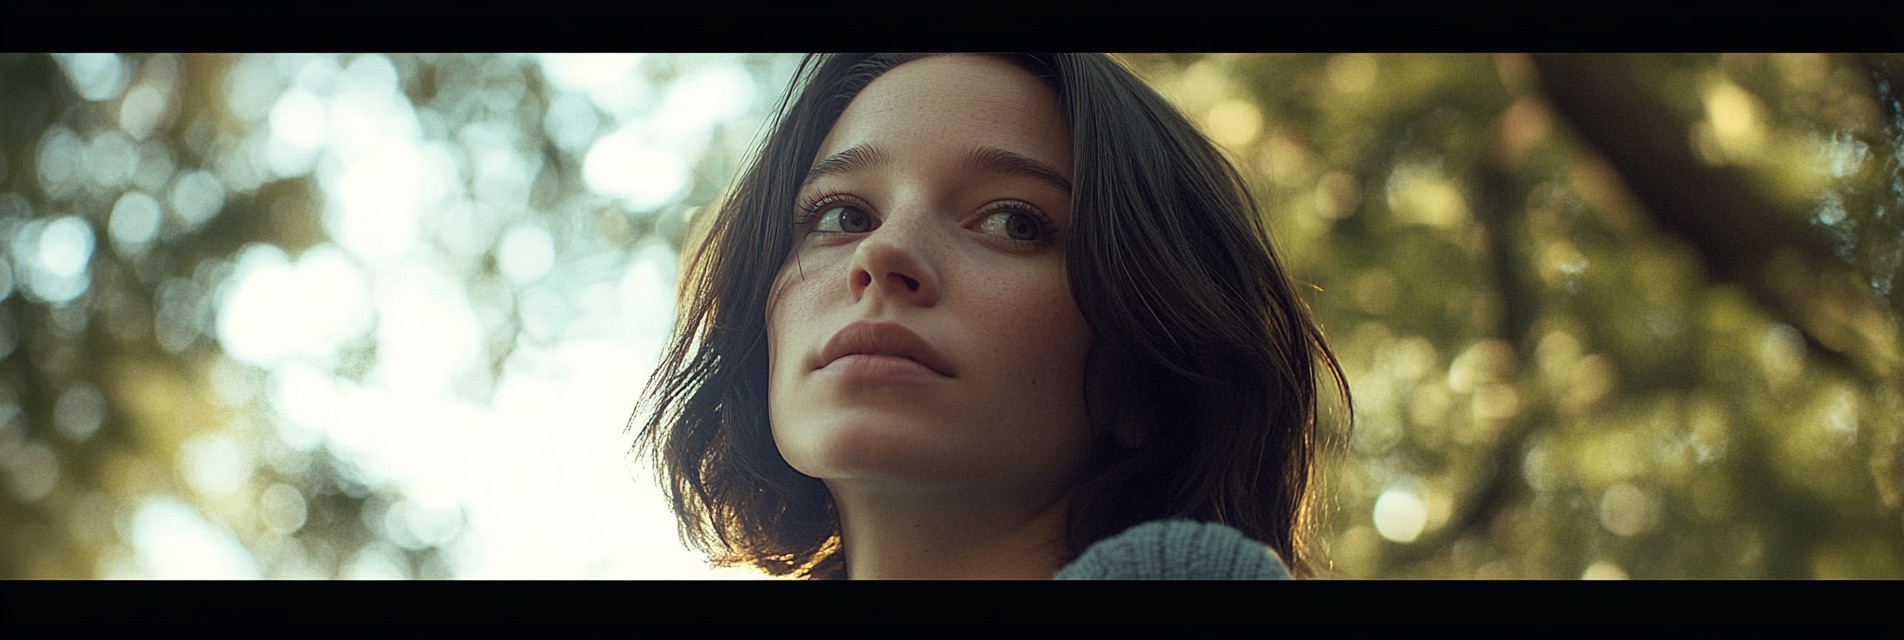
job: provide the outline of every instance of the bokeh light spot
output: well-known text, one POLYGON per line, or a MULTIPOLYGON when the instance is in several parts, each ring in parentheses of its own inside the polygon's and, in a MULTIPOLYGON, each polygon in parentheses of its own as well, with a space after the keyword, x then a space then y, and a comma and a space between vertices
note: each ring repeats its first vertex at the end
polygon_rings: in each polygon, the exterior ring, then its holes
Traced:
POLYGON ((603 110, 618 117, 631 115, 653 99, 650 83, 637 76, 644 56, 640 54, 614 53, 590 54, 545 54, 536 59, 552 84, 565 90, 582 93, 603 110))
POLYGON ((256 562, 238 540, 228 531, 206 520, 198 511, 176 498, 160 497, 146 500, 132 517, 132 540, 140 561, 151 576, 172 579, 227 579, 254 580, 262 577, 256 562))
POLYGON ((653 116, 652 124, 661 146, 694 154, 707 144, 707 133, 716 123, 733 119, 748 110, 754 98, 753 81, 734 63, 711 62, 697 67, 669 87, 661 106, 653 116))
POLYGON ((95 241, 90 225, 77 216, 64 216, 47 222, 31 221, 23 226, 11 243, 13 251, 31 257, 24 262, 22 275, 29 291, 37 298, 58 306, 71 302, 86 292, 90 285, 87 268, 93 254, 95 241))
POLYGON ((97 135, 85 151, 86 163, 90 168, 91 186, 103 189, 118 189, 131 182, 138 168, 139 156, 133 140, 124 132, 117 129, 111 129, 97 135))
POLYGON ((259 366, 273 366, 288 358, 300 357, 322 362, 330 360, 343 343, 368 333, 374 316, 369 304, 366 278, 353 260, 329 243, 311 249, 294 265, 278 246, 260 243, 248 246, 238 257, 216 320, 218 338, 234 358, 259 366))
POLYGON ((308 505, 302 493, 294 487, 281 483, 275 483, 261 493, 259 500, 259 516, 267 528, 277 535, 289 535, 298 531, 306 524, 308 515, 308 505))
POLYGON ((140 156, 137 173, 134 177, 134 183, 139 189, 154 193, 163 192, 176 174, 176 164, 173 158, 171 147, 156 139, 146 141, 140 148, 140 156))
POLYGON ((147 252, 160 233, 163 211, 158 200, 141 191, 128 191, 120 197, 113 207, 108 224, 108 233, 117 251, 123 256, 138 257, 147 252))
POLYGON ((1451 361, 1448 373, 1448 384, 1451 389, 1461 392, 1471 392, 1484 384, 1502 381, 1515 367, 1515 350, 1509 342, 1497 339, 1477 340, 1451 361))
POLYGON ((10 485, 15 497, 22 503, 34 503, 46 497, 57 486, 60 473, 58 459, 53 449, 38 442, 20 446, 9 459, 0 460, 0 464, 9 472, 10 485))
POLYGON ((225 184, 215 174, 201 170, 195 170, 178 177, 170 191, 170 202, 173 212, 187 230, 196 229, 223 210, 226 198, 225 184))
POLYGON ((280 436, 288 447, 302 451, 312 449, 321 443, 324 436, 323 427, 332 420, 338 409, 338 381, 326 372, 317 370, 312 367, 291 365, 277 368, 271 402, 285 419, 279 426, 280 436))
POLYGON ((76 53, 72 54, 57 54, 55 57, 75 91, 86 100, 95 102, 113 99, 123 89, 127 79, 127 73, 123 62, 116 53, 76 53))
POLYGON ((95 240, 90 226, 82 219, 76 216, 65 216, 49 222, 42 231, 39 240, 39 267, 52 276, 63 278, 75 277, 83 274, 95 248, 95 240))
POLYGON ((1428 518, 1427 506, 1412 488, 1397 484, 1383 491, 1373 506, 1373 520, 1379 534, 1384 538, 1394 542, 1407 543, 1415 541, 1424 531, 1428 518))
POLYGON ((1658 516, 1658 505, 1650 493, 1629 483, 1621 482, 1613 485, 1604 493, 1599 506, 1599 518, 1608 531, 1627 538, 1654 529, 1658 516))
POLYGON ((270 134, 266 154, 274 172, 281 177, 299 176, 311 171, 326 137, 327 114, 325 106, 318 96, 302 86, 294 86, 281 95, 271 109, 269 118, 270 134))
POLYGON ((1805 365, 1804 355, 1805 347, 1803 338, 1797 330, 1789 325, 1778 323, 1773 325, 1766 333, 1760 344, 1760 352, 1767 379, 1776 385, 1786 385, 1795 382, 1804 373, 1805 365))
POLYGON ((1238 99, 1227 99, 1219 102, 1210 109, 1205 118, 1207 132, 1216 143, 1235 148, 1240 148, 1253 142, 1261 131, 1263 119, 1260 111, 1252 101, 1238 99))
POLYGON ((333 215, 327 217, 333 236, 341 246, 376 267, 398 259, 416 247, 420 218, 437 207, 445 184, 452 173, 453 163, 440 156, 443 149, 383 140, 375 144, 388 145, 379 151, 355 150, 346 155, 354 160, 344 167, 332 186, 335 207, 333 215))
POLYGON ((585 96, 575 93, 565 93, 552 100, 544 120, 544 128, 553 142, 560 148, 571 153, 583 151, 596 139, 600 125, 600 118, 595 107, 585 96))
POLYGON ((173 277, 164 281, 159 285, 157 311, 154 317, 154 333, 161 347, 170 353, 179 353, 192 345, 196 340, 203 328, 205 298, 198 285, 188 278, 173 277))
POLYGON ((626 127, 596 142, 584 159, 584 180, 591 189, 604 194, 625 199, 631 208, 642 210, 652 209, 677 197, 687 187, 688 169, 685 161, 673 153, 647 145, 638 131, 631 127, 626 127))
POLYGON ((1626 580, 1630 578, 1627 572, 1618 565, 1612 562, 1604 560, 1600 560, 1592 563, 1582 572, 1581 579, 1586 580, 1626 580))
POLYGON ((1437 169, 1421 166, 1405 165, 1396 169, 1388 182, 1386 194, 1388 205, 1401 220, 1422 224, 1443 229, 1457 229, 1471 222, 1468 203, 1460 188, 1437 169))
POLYGON ((167 102, 165 93, 149 84, 142 83, 130 90, 121 103, 119 118, 121 128, 134 139, 143 140, 147 138, 163 117, 167 102))
POLYGON ((520 287, 535 282, 547 274, 554 264, 555 252, 553 240, 548 233, 533 223, 515 225, 505 233, 497 250, 499 266, 504 275, 520 287))
POLYGON ((447 274, 436 268, 417 265, 402 269, 389 280, 376 283, 374 296, 379 315, 376 331, 379 347, 376 371, 380 381, 407 392, 432 395, 447 393, 465 370, 480 359, 480 327, 467 301, 464 288, 447 274))
POLYGON ((1727 154, 1750 153, 1758 151, 1765 139, 1765 109, 1754 96, 1739 86, 1728 81, 1718 80, 1707 85, 1704 97, 1708 120, 1720 146, 1727 154))
POLYGON ((179 463, 187 480, 195 490, 214 497, 228 495, 240 489, 253 473, 256 464, 249 451, 237 443, 231 436, 221 432, 196 436, 186 442, 182 447, 179 463))
POLYGON ((401 580, 407 577, 401 553, 392 545, 382 542, 374 542, 357 553, 349 563, 344 571, 344 578, 352 580, 401 580))
POLYGON ((81 170, 81 158, 84 150, 82 141, 73 131, 64 127, 54 127, 42 137, 36 167, 41 187, 52 200, 64 199, 74 190, 81 170))
POLYGON ((256 122, 265 117, 285 83, 274 68, 277 56, 249 56, 238 59, 226 76, 223 96, 233 115, 246 122, 256 122))
POLYGON ((1373 88, 1377 74, 1377 63, 1373 55, 1362 53, 1337 54, 1329 59, 1326 70, 1329 81, 1337 91, 1347 94, 1361 94, 1373 88))
POLYGON ((217 336, 227 353, 242 361, 263 366, 272 365, 293 347, 288 344, 297 338, 279 330, 281 323, 292 319, 285 304, 298 297, 288 259, 277 246, 265 244, 252 244, 237 256, 225 299, 217 316, 217 336))
POLYGON ((54 407, 54 425, 60 434, 75 442, 82 442, 92 437, 106 422, 108 407, 107 400, 98 388, 88 383, 79 383, 69 387, 59 395, 54 407))

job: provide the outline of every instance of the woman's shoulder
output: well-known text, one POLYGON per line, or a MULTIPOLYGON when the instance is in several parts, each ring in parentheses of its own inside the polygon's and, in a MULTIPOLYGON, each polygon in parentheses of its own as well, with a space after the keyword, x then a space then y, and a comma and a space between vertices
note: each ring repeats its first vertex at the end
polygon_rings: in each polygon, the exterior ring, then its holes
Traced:
POLYGON ((1291 579, 1288 570, 1275 551, 1228 526, 1185 520, 1159 520, 1136 525, 1119 534, 1095 543, 1076 559, 1058 571, 1053 579, 1108 580, 1214 580, 1291 579))

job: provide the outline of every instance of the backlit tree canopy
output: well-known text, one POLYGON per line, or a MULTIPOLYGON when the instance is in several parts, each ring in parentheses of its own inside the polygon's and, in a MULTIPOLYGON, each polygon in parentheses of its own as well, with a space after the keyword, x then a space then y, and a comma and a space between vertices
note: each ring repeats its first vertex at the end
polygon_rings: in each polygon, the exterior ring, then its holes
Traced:
MULTIPOLYGON (((627 414, 669 328, 678 257, 690 218, 725 189, 798 60, 790 56, 249 55, 3 55, 0 66, 0 577, 182 576, 647 576, 645 559, 679 551, 645 473, 618 468, 627 414)), ((1898 319, 1904 310, 1904 119, 1898 93, 1904 58, 1854 55, 1151 55, 1122 58, 1194 118, 1251 179, 1280 246, 1346 368, 1356 410, 1352 433, 1341 410, 1330 415, 1324 574, 1331 577, 1723 578, 1904 577, 1904 377, 1898 319)))

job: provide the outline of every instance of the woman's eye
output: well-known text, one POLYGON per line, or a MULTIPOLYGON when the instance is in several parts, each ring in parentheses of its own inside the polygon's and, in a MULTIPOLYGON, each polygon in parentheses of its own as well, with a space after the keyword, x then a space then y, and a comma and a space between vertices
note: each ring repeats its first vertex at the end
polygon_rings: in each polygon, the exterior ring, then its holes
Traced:
POLYGON ((836 206, 827 210, 821 215, 815 228, 818 231, 831 231, 836 232, 859 233, 869 232, 877 226, 876 221, 872 215, 856 207, 848 206, 836 206))
POLYGON ((1017 241, 1030 242, 1042 241, 1044 234, 1044 230, 1038 219, 1029 214, 1017 212, 1000 212, 989 215, 983 222, 982 230, 986 233, 1017 241))

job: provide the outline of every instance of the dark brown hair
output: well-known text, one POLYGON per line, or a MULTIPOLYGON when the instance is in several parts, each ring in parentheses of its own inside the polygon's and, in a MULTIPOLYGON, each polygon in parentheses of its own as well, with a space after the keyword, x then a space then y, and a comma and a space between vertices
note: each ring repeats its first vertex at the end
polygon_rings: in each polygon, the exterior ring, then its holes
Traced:
MULTIPOLYGON (((1276 549, 1297 576, 1309 575, 1310 495, 1317 438, 1317 378, 1325 371, 1348 399, 1340 369, 1273 250, 1260 212, 1235 168, 1172 106, 1116 61, 1100 54, 1003 55, 1044 80, 1058 96, 1073 150, 1073 228, 1065 250, 1072 297, 1094 334, 1085 372, 1087 409, 1097 440, 1091 463, 1073 495, 1067 533, 1070 554, 1137 523, 1173 516, 1227 524, 1276 549)), ((849 54, 811 56, 803 62, 757 155, 719 209, 686 267, 678 329, 641 399, 646 415, 635 448, 652 458, 686 539, 723 564, 753 565, 775 575, 843 577, 837 514, 825 485, 789 467, 774 444, 768 420, 767 304, 770 287, 796 240, 792 211, 797 191, 823 140, 850 101, 879 75, 918 56, 849 54)))

